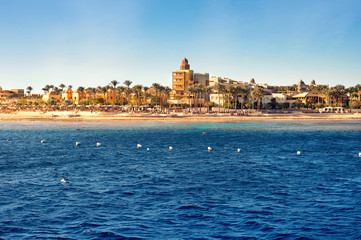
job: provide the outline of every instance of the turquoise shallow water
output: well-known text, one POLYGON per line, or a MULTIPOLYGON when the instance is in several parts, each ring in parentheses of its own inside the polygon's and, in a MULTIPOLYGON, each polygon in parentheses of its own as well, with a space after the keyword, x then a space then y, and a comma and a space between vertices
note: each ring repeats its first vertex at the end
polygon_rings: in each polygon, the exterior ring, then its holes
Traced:
POLYGON ((1 123, 0 131, 0 239, 229 239, 250 238, 277 239, 281 238, 298 239, 351 239, 360 238, 361 182, 361 159, 358 155, 360 148, 361 122, 283 122, 271 121, 267 122, 215 123, 181 124, 177 123, 120 123, 116 124, 52 123, 1 123), (81 146, 76 147, 74 142, 81 142, 81 146), (210 152, 206 150, 208 146, 214 149, 210 152), (98 142, 102 143, 100 147, 94 146, 98 142), (63 177, 68 183, 60 182, 63 177))

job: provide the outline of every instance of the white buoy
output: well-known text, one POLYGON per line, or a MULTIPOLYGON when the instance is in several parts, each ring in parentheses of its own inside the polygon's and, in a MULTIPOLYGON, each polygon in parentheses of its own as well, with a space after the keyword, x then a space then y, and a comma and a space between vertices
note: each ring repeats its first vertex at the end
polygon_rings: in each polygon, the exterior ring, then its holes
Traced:
POLYGON ((9 137, 8 139, 6 139, 7 142, 11 141, 9 137))
POLYGON ((210 147, 206 148, 209 150, 207 151, 212 151, 212 148, 210 147))
POLYGON ((63 177, 60 181, 60 182, 65 183, 69 182, 67 181, 66 181, 63 177))
POLYGON ((75 145, 78 146, 80 145, 80 142, 76 142, 75 145))
POLYGON ((297 155, 300 155, 301 153, 301 151, 297 151, 297 155))
POLYGON ((361 151, 359 154, 359 157, 361 157, 361 151))
POLYGON ((101 146, 101 143, 97 142, 99 143, 96 143, 97 148, 98 147, 101 146))
POLYGON ((238 147, 237 152, 241 152, 241 149, 239 148, 238 147))
POLYGON ((149 151, 149 148, 147 148, 147 151, 149 151))
POLYGON ((174 149, 173 148, 172 146, 169 146, 169 149, 170 151, 174 149))
POLYGON ((137 144, 137 148, 141 148, 143 146, 141 144, 137 144))
POLYGON ((45 143, 46 141, 45 140, 41 140, 41 143, 45 143))

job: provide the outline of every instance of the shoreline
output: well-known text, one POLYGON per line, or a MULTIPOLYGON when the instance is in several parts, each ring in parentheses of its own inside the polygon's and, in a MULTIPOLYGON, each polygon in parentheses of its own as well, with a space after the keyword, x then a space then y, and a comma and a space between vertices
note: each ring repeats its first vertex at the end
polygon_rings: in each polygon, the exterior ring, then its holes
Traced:
POLYGON ((308 114, 304 113, 298 114, 253 114, 245 116, 230 115, 200 114, 195 115, 189 114, 182 115, 160 114, 114 114, 110 113, 68 112, 16 112, 18 113, 0 114, 0 122, 76 122, 114 123, 119 122, 227 122, 250 121, 268 121, 272 120, 279 121, 347 121, 352 120, 361 121, 361 114, 355 113, 312 113, 308 114))

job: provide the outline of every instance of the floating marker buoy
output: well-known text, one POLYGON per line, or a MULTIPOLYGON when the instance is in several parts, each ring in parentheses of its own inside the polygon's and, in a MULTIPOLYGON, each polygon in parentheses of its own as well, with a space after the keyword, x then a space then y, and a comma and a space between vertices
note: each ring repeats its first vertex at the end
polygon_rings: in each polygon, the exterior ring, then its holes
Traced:
POLYGON ((170 151, 174 149, 173 148, 172 146, 169 146, 169 149, 170 151))
POLYGON ((10 140, 10 138, 6 139, 7 142, 11 141, 10 140))
POLYGON ((241 152, 241 149, 239 148, 238 147, 237 152, 241 152))
POLYGON ((207 151, 212 151, 212 148, 210 147, 206 148, 209 150, 207 151))
POLYGON ((203 134, 207 134, 207 132, 203 132, 203 134))
POLYGON ((300 155, 301 153, 301 151, 297 151, 297 155, 300 155))
POLYGON ((97 148, 98 147, 101 146, 101 143, 96 143, 97 148))
POLYGON ((143 146, 141 144, 137 144, 137 148, 141 148, 143 146))
POLYGON ((359 157, 361 157, 361 151, 359 154, 359 157))
POLYGON ((60 181, 60 182, 65 183, 69 182, 67 181, 66 181, 63 177, 60 181))
POLYGON ((41 140, 41 143, 45 143, 46 141, 45 140, 41 140))
POLYGON ((76 142, 75 145, 78 146, 80 145, 80 142, 76 142))
POLYGON ((149 151, 149 148, 147 148, 147 151, 149 151))

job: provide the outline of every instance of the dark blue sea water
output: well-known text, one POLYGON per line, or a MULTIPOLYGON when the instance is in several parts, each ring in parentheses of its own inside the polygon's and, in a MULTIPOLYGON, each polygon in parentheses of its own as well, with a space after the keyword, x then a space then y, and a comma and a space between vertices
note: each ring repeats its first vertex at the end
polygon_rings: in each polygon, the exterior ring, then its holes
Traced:
POLYGON ((361 159, 358 155, 361 150, 361 122, 303 122, 274 122, 210 123, 184 124, 172 123, 69 124, 65 123, 0 123, 0 239, 285 239, 352 239, 361 238, 361 159), (75 142, 81 142, 81 146, 75 146, 75 142), (102 143, 100 147, 95 146, 97 142, 102 143), (206 151, 209 146, 214 150, 206 151), (63 177, 67 182, 61 183, 63 177))

